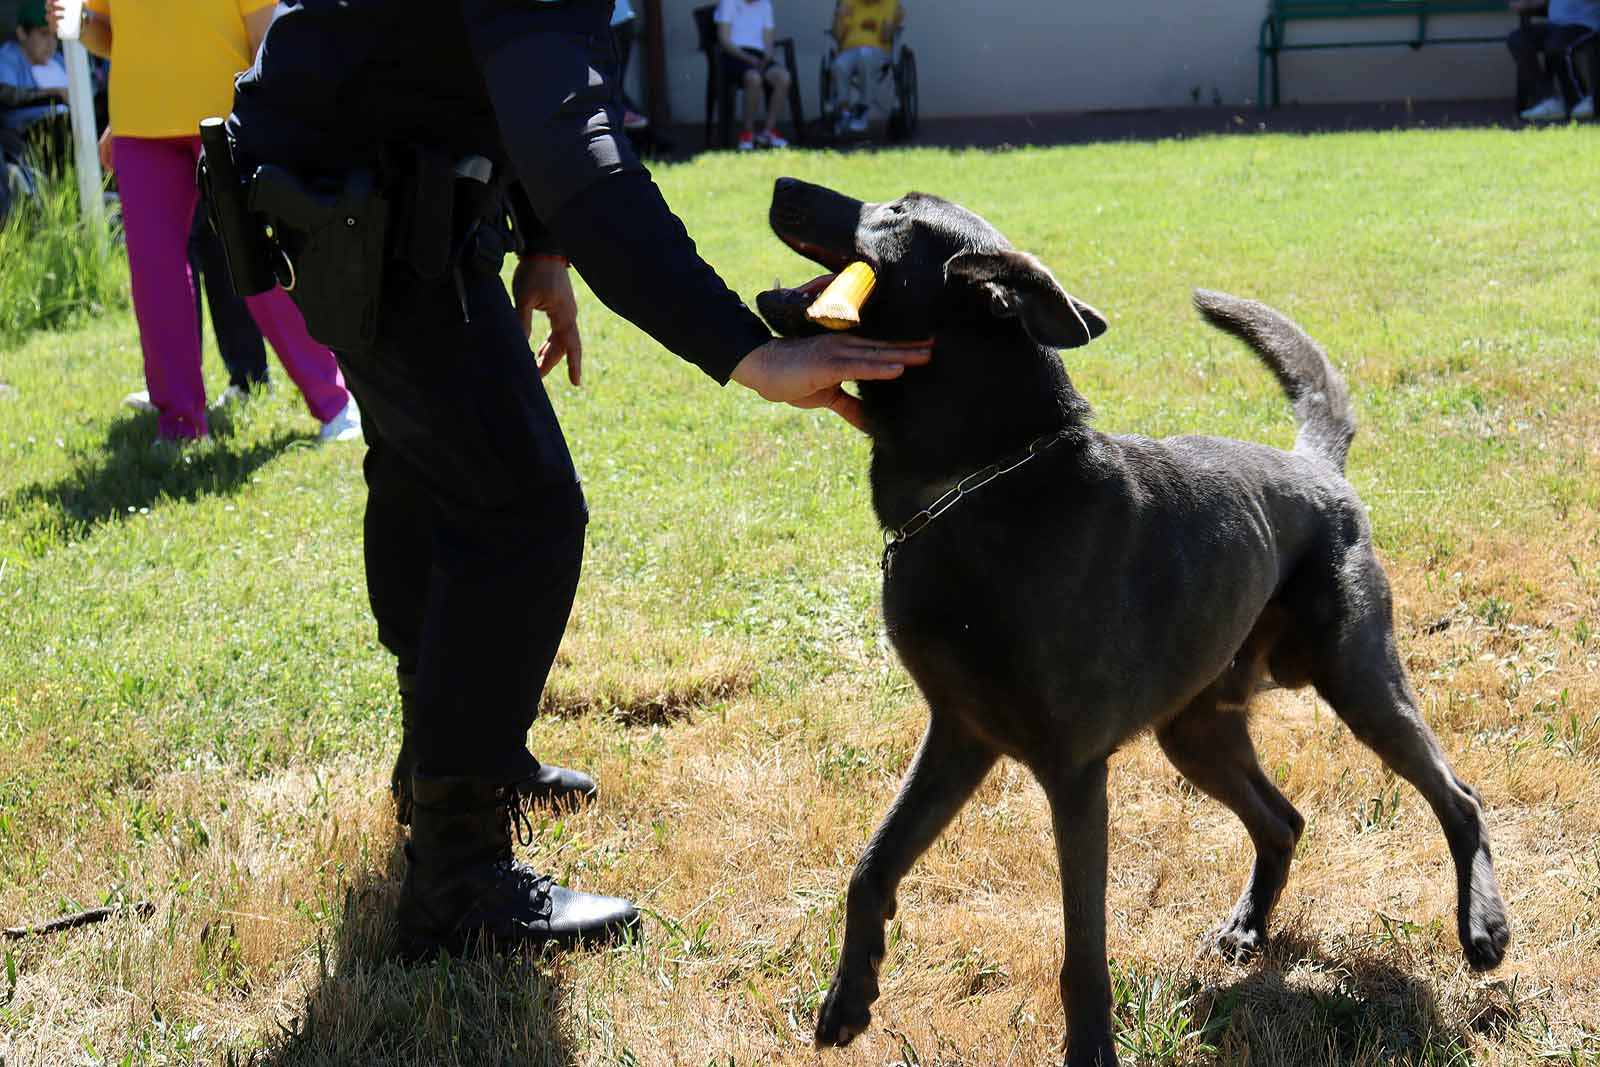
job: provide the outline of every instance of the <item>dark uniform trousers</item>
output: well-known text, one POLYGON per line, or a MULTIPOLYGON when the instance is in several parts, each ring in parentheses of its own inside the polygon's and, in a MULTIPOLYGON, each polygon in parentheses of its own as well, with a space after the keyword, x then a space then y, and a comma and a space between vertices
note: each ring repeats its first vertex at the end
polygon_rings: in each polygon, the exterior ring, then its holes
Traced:
MULTIPOLYGON (((420 767, 432 774, 495 777, 529 768, 522 744, 572 606, 587 513, 568 452, 498 272, 503 256, 487 228, 462 270, 470 321, 464 321, 454 277, 424 278, 391 261, 383 282, 380 334, 370 351, 341 352, 340 363, 362 410, 369 448, 366 553, 369 590, 381 640, 417 678, 413 741, 420 767)), ((602 302, 720 383, 770 333, 700 257, 623 136, 612 87, 599 73, 611 62, 606 0, 452 0, 301 0, 280 4, 253 68, 238 79, 229 131, 245 163, 271 162, 309 178, 376 164, 386 146, 424 144, 449 157, 504 154, 537 227, 523 219, 523 237, 541 248, 567 253, 602 302)))
POLYGON ((403 264, 389 264, 379 338, 371 351, 338 353, 339 362, 360 406, 369 450, 364 467, 370 494, 365 519, 365 557, 369 594, 381 642, 398 657, 401 672, 416 672, 418 708, 415 739, 420 767, 432 774, 471 774, 491 779, 526 767, 522 746, 572 607, 581 564, 587 510, 567 447, 499 271, 504 257, 497 233, 486 229, 461 266, 466 314, 453 276, 424 280, 403 264))

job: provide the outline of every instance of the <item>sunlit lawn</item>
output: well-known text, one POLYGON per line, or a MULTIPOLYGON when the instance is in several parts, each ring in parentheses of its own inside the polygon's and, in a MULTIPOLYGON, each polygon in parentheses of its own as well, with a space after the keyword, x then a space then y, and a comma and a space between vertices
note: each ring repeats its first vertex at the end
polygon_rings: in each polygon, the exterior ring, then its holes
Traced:
MULTIPOLYGON (((0 925, 38 921, 109 901, 153 901, 153 916, 0 946, 0 1063, 21 1064, 317 1063, 802 1064, 1035 1064, 1059 1057, 1061 921, 1047 811, 1024 771, 1003 765, 906 882, 873 1027, 846 1052, 814 1053, 808 1032, 837 951, 842 888, 921 734, 922 706, 879 634, 877 531, 865 493, 866 441, 833 417, 770 406, 679 363, 584 293, 585 387, 551 382, 593 513, 578 607, 532 748, 602 778, 602 803, 544 827, 533 858, 581 886, 628 894, 649 909, 642 945, 542 960, 404 968, 386 960, 400 860, 385 786, 398 730, 390 662, 375 641, 362 582, 360 446, 324 446, 288 381, 184 453, 150 448, 155 423, 117 407, 142 378, 133 316, 120 308, 0 352, 0 590, 0 925)), ((1242 347, 1204 328, 1187 304, 1197 284, 1264 299, 1297 318, 1345 370, 1362 424, 1350 461, 1397 588, 1397 629, 1427 714, 1459 769, 1484 792, 1515 935, 1506 965, 1489 977, 1466 972, 1454 940, 1454 878, 1433 816, 1307 694, 1271 694, 1255 719, 1262 761, 1309 820, 1265 961, 1235 968, 1201 951, 1249 870, 1249 843, 1233 816, 1184 785, 1147 740, 1114 764, 1110 934, 1127 1062, 1600 1064, 1600 388, 1596 388, 1600 201, 1585 192, 1596 131, 1572 130, 1253 137, 1012 152, 716 155, 656 172, 708 259, 744 294, 809 275, 763 225, 771 179, 786 172, 873 199, 922 188, 977 209, 1111 319, 1109 335, 1067 357, 1104 430, 1225 433, 1287 446, 1294 426, 1271 378, 1242 347)))

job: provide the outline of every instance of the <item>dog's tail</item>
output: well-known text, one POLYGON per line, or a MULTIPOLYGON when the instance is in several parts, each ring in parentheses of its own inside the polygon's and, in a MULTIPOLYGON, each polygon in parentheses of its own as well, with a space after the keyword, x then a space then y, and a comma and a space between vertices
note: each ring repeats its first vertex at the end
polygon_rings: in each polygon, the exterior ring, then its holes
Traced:
POLYGON ((1214 326, 1245 341, 1274 373, 1290 400, 1300 426, 1294 451, 1321 456, 1342 471, 1356 427, 1345 383, 1322 349, 1290 319, 1264 304, 1213 291, 1196 288, 1193 299, 1199 311, 1214 326))

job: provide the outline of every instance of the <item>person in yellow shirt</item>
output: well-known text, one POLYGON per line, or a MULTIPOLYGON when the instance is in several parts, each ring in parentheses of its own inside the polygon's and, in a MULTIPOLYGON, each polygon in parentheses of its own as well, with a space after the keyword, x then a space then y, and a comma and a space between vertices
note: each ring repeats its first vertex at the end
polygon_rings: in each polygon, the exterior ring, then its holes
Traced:
MULTIPOLYGON (((139 327, 147 390, 127 397, 129 406, 157 412, 160 439, 180 441, 206 437, 208 429, 199 332, 194 310, 194 279, 188 266, 187 245, 198 197, 194 179, 199 150, 198 125, 203 118, 229 114, 235 76, 250 66, 273 15, 275 0, 86 0, 80 39, 89 51, 113 60, 110 74, 111 150, 118 178, 134 308, 139 327)), ((247 307, 322 426, 323 440, 359 439, 361 419, 331 352, 310 337, 297 307, 280 288, 246 299, 247 307)), ((51 0, 49 16, 53 28, 62 14, 59 0, 51 0)))
POLYGON ((866 132, 868 125, 868 101, 873 87, 889 62, 895 34, 904 22, 904 9, 898 0, 841 0, 836 7, 832 32, 839 49, 834 65, 835 86, 840 94, 849 93, 846 109, 840 117, 852 132, 866 132))

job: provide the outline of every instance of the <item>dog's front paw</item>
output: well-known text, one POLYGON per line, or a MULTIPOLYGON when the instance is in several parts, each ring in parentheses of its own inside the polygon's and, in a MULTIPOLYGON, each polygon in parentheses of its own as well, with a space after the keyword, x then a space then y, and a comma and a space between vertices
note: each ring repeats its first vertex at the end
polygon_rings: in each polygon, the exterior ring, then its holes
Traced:
POLYGON ((1460 935, 1466 960, 1473 970, 1482 971, 1494 969, 1503 961, 1510 938, 1510 928, 1502 905, 1496 900, 1491 904, 1483 904, 1476 909, 1460 935))
POLYGON ((1264 932, 1244 924, 1230 921, 1217 930, 1213 938, 1213 943, 1217 952, 1229 961, 1237 964, 1246 962, 1256 957, 1265 948, 1266 938, 1264 932))
POLYGON ((878 994, 876 979, 869 973, 862 979, 853 979, 845 976, 842 972, 836 975, 820 1010, 815 1031, 815 1043, 817 1047, 843 1047, 866 1029, 871 1019, 870 1006, 878 994))
POLYGON ((1473 858, 1470 870, 1470 882, 1458 904, 1458 933, 1468 965, 1479 971, 1494 969, 1503 961, 1511 936, 1509 924, 1494 872, 1487 845, 1483 845, 1473 858))

